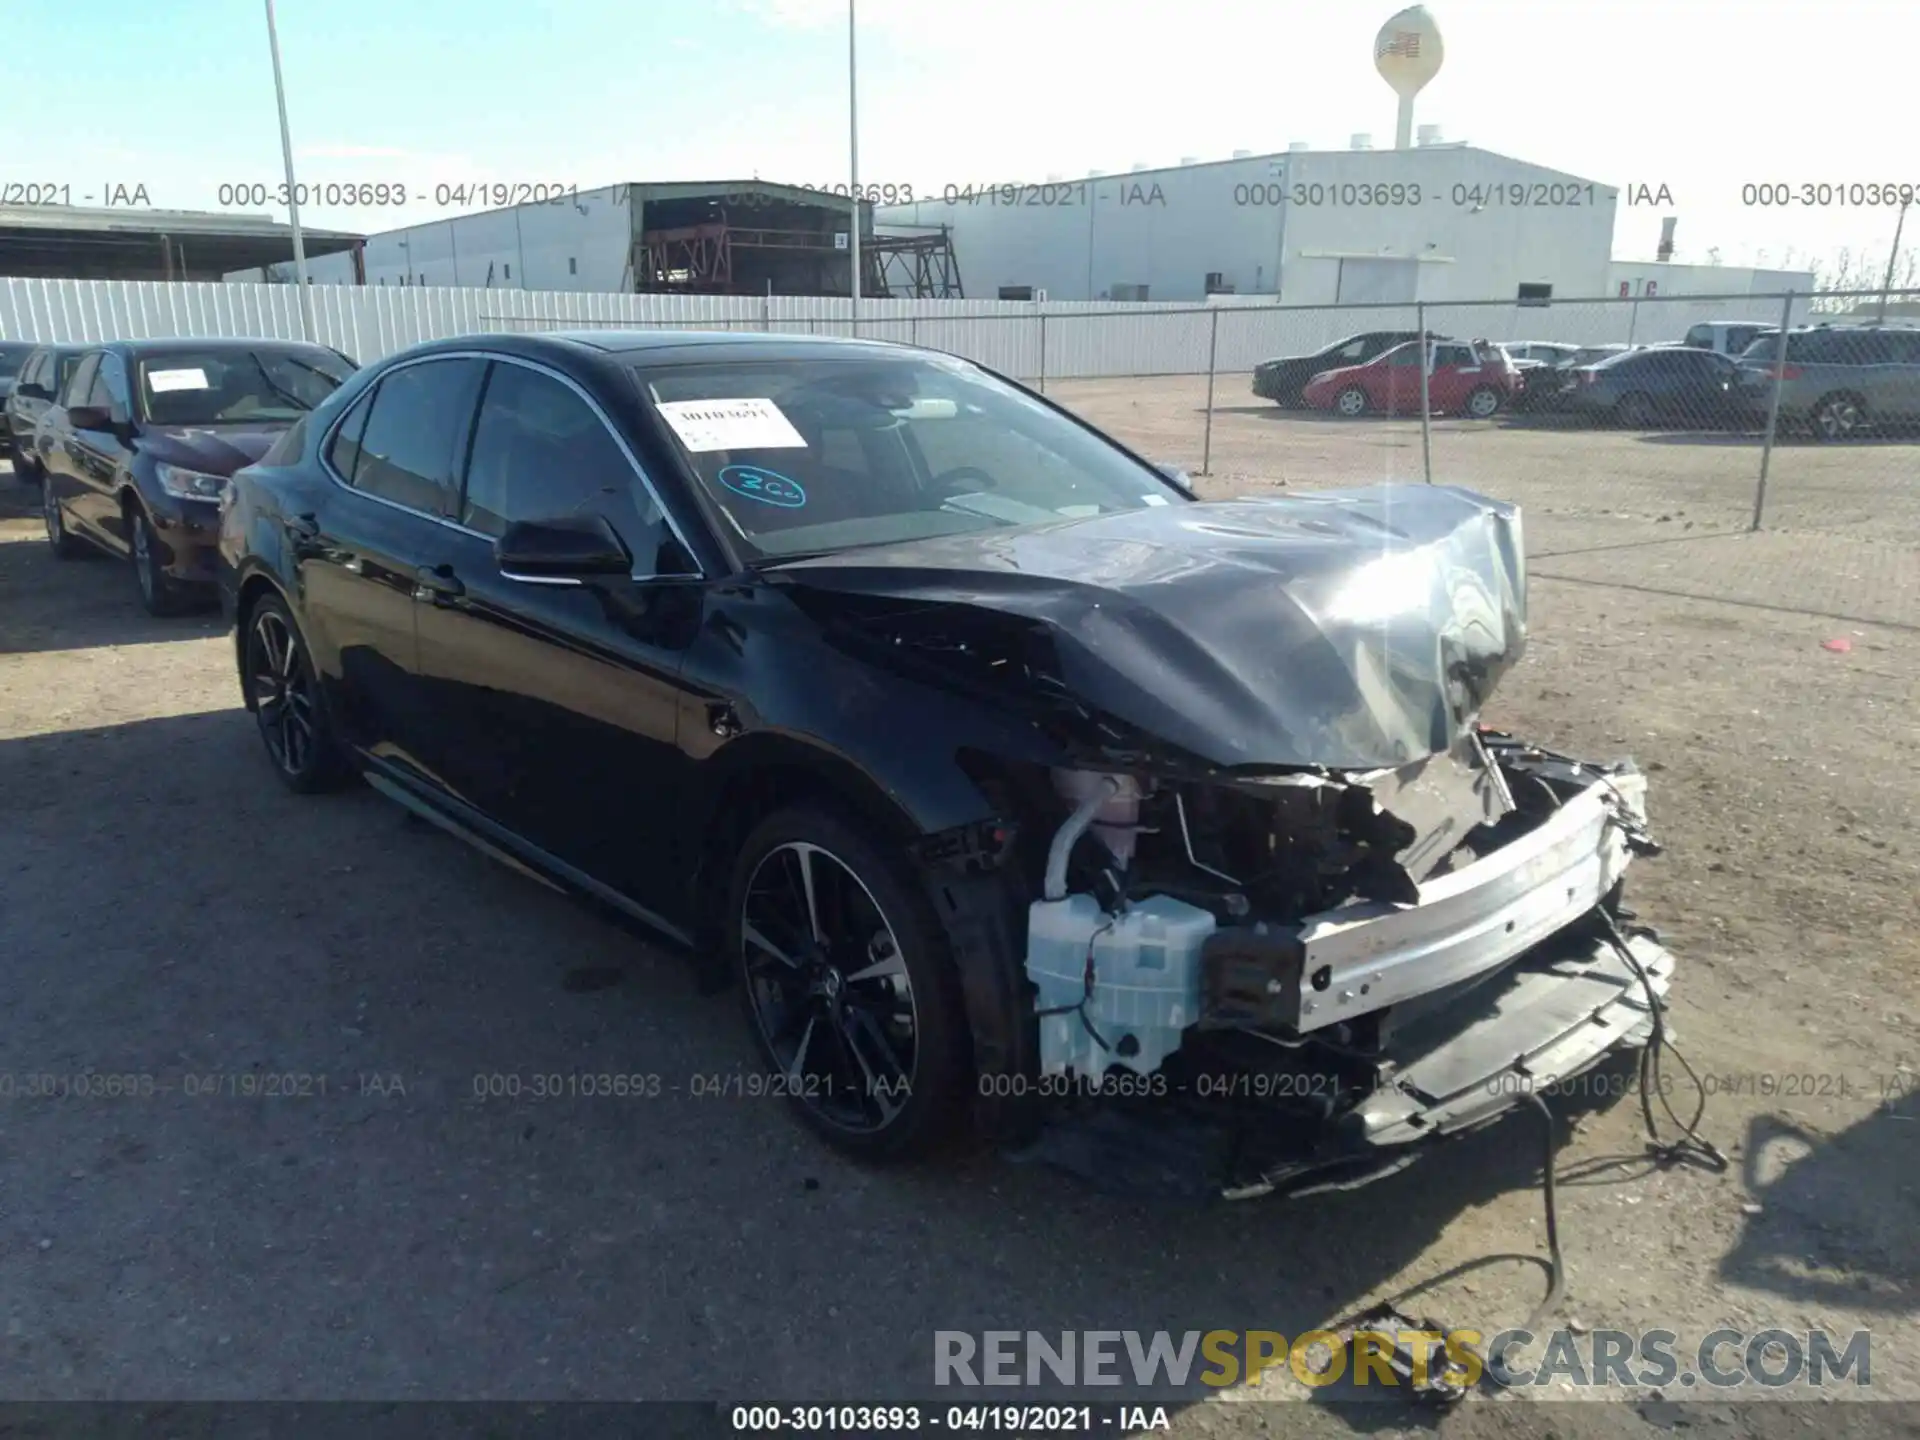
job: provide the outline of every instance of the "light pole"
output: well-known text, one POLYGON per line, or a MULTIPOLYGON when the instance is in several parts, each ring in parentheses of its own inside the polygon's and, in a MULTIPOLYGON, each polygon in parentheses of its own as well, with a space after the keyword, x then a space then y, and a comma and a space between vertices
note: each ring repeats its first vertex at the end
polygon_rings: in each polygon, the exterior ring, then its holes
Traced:
POLYGON ((281 134, 297 285, 300 297, 305 340, 313 343, 318 337, 313 315, 299 211, 289 125, 275 21, 273 0, 264 0, 281 134))
POLYGON ((861 202, 859 184, 855 0, 848 0, 849 99, 851 204, 852 211, 850 240, 852 317, 854 334, 857 338, 861 299, 861 202))
POLYGON ((1891 288, 1903 230, 1905 213, 1911 200, 1903 204, 1896 221, 1896 227, 1883 286, 1878 318, 1880 323, 1884 323, 1886 318, 1891 288))

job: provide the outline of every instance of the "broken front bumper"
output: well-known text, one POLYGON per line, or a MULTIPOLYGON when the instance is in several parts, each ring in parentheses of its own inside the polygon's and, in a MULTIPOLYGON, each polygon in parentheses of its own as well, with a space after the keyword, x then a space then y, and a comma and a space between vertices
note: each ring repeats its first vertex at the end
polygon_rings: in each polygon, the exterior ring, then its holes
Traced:
POLYGON ((1460 1135, 1496 1120, 1531 1093, 1546 1093, 1594 1069, 1614 1055, 1646 1045, 1653 1035, 1653 1004, 1664 1004, 1675 960, 1650 934, 1630 933, 1625 939, 1639 973, 1606 937, 1549 945, 1470 998, 1474 1017, 1429 1041, 1403 1044, 1379 1088, 1339 1118, 1308 1154, 1277 1160, 1257 1173, 1222 1186, 1226 1198, 1248 1198, 1281 1190, 1317 1189, 1313 1181, 1331 1179, 1338 1186, 1378 1178, 1415 1158, 1415 1143, 1460 1135))
MULTIPOLYGON (((1040 1151, 1086 1174, 1147 1176, 1193 1193, 1177 1176, 1206 1173, 1210 1192, 1230 1198, 1357 1185, 1403 1167, 1435 1141, 1491 1123, 1533 1093, 1551 1090, 1651 1041, 1676 962, 1651 931, 1627 926, 1617 895, 1633 855, 1658 851, 1646 834, 1644 777, 1628 762, 1606 767, 1553 757, 1498 738, 1506 778, 1550 793, 1552 806, 1529 828, 1468 863, 1423 881, 1413 904, 1353 903, 1288 924, 1249 922, 1219 929, 1204 945, 1198 1019, 1158 1075, 1148 1103, 1084 1106, 1050 1121, 1040 1151), (1236 1066, 1268 1073, 1251 1088, 1219 1077, 1236 1066), (1219 1104, 1219 1096, 1286 1097, 1281 1105, 1219 1104)), ((1610 1077, 1609 1096, 1625 1094, 1625 1077, 1610 1077)))

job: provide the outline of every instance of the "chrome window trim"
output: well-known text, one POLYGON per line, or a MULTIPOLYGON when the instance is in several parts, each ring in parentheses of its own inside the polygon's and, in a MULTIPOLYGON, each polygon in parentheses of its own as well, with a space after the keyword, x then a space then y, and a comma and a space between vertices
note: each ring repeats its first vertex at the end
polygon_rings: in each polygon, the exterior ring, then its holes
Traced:
MULTIPOLYGON (((390 374, 422 364, 455 359, 476 359, 483 362, 515 364, 557 380, 575 393, 587 404, 627 461, 633 473, 655 505, 670 533, 696 567, 694 575, 670 577, 676 579, 703 580, 709 578, 680 525, 623 435, 594 397, 572 378, 544 363, 491 351, 462 349, 455 351, 439 351, 409 359, 381 369, 369 383, 369 390, 376 389, 390 374)), ((330 462, 329 454, 335 435, 365 395, 352 402, 320 437, 317 459, 321 469, 333 483, 348 492, 492 544, 498 538, 449 517, 434 515, 359 489, 339 475, 330 462)), ((535 583, 582 583, 567 576, 538 580, 501 571, 502 577, 535 583)), ((639 581, 661 578, 656 572, 634 573, 628 578, 639 581)), ((478 400, 484 403, 484 389, 478 400)))

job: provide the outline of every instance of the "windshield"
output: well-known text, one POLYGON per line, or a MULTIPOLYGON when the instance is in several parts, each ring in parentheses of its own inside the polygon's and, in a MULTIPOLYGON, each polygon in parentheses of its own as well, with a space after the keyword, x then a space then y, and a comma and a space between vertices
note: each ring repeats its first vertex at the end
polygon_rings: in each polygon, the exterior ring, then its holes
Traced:
POLYGON ((196 425, 289 422, 299 418, 330 396, 354 371, 354 367, 334 352, 315 346, 262 346, 246 349, 224 347, 140 355, 136 363, 140 412, 145 421, 160 425, 196 425))
POLYGON ((790 360, 637 369, 636 377, 737 542, 755 559, 772 559, 956 533, 1096 516, 1187 499, 1167 478, 1045 405, 958 359, 916 356, 790 360))

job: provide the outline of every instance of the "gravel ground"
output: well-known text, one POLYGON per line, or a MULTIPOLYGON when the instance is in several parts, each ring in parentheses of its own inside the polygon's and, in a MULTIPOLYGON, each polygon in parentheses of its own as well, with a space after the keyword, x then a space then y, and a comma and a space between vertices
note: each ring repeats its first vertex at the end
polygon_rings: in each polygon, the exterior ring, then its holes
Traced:
MULTIPOLYGON (((1440 1277, 1410 1308, 1490 1332, 1522 1320, 1542 1292, 1538 1132, 1524 1116, 1354 1194, 1198 1211, 1101 1198, 1060 1177, 981 1154, 910 1170, 861 1169, 822 1149, 774 1101, 691 1098, 688 1082, 751 1064, 734 1006, 696 996, 683 965, 361 791, 302 801, 275 786, 236 694, 229 641, 216 618, 145 619, 121 565, 51 561, 26 492, 0 476, 0 940, 12 987, 0 1019, 0 1223, 0 1370, 14 1399, 874 1398, 929 1395, 936 1329, 1307 1329, 1440 1277), (655 1099, 476 1100, 475 1077, 582 1071, 659 1074, 668 1089, 655 1099), (24 1076, 84 1072, 152 1077, 153 1095, 24 1099, 24 1076), (312 1077, 299 1098, 241 1094, 274 1074, 312 1077)), ((1731 1174, 1649 1165, 1633 1103, 1587 1114, 1559 1157, 1569 1316, 1585 1327, 1872 1329, 1874 1397, 1919 1398, 1920 1156, 1910 1084, 1920 1057, 1914 741, 1920 670, 1914 536, 1829 525, 1751 537, 1678 535, 1644 508, 1545 516, 1528 503, 1535 566, 1532 649, 1488 717, 1580 754, 1632 753, 1653 771, 1652 814, 1667 855, 1638 863, 1630 897, 1681 958, 1674 1021, 1687 1057, 1716 1083, 1702 1129, 1735 1159, 1731 1174)), ((1401 467, 1407 426, 1280 424, 1249 414, 1216 432, 1216 493, 1401 467)), ((1672 1425, 1680 1389, 1603 1406, 1476 1400, 1439 1423, 1445 1435, 1652 1433, 1672 1425)), ((1253 1391, 1176 1411, 1175 1434, 1423 1432, 1432 1423, 1394 1407, 1243 1403, 1253 1391)), ((1073 402, 1146 448, 1179 433, 1193 414, 1157 382, 1099 383, 1073 402)), ((1543 441, 1490 428, 1436 439, 1491 493, 1527 493, 1543 441)), ((1829 1430, 1832 1411, 1807 1403, 1681 1417, 1769 1435, 1829 1430)), ((1589 467, 1685 449, 1611 434, 1554 440, 1600 447, 1589 467)), ((1849 1405, 1848 1433, 1897 1432, 1907 1410, 1849 1405)))

